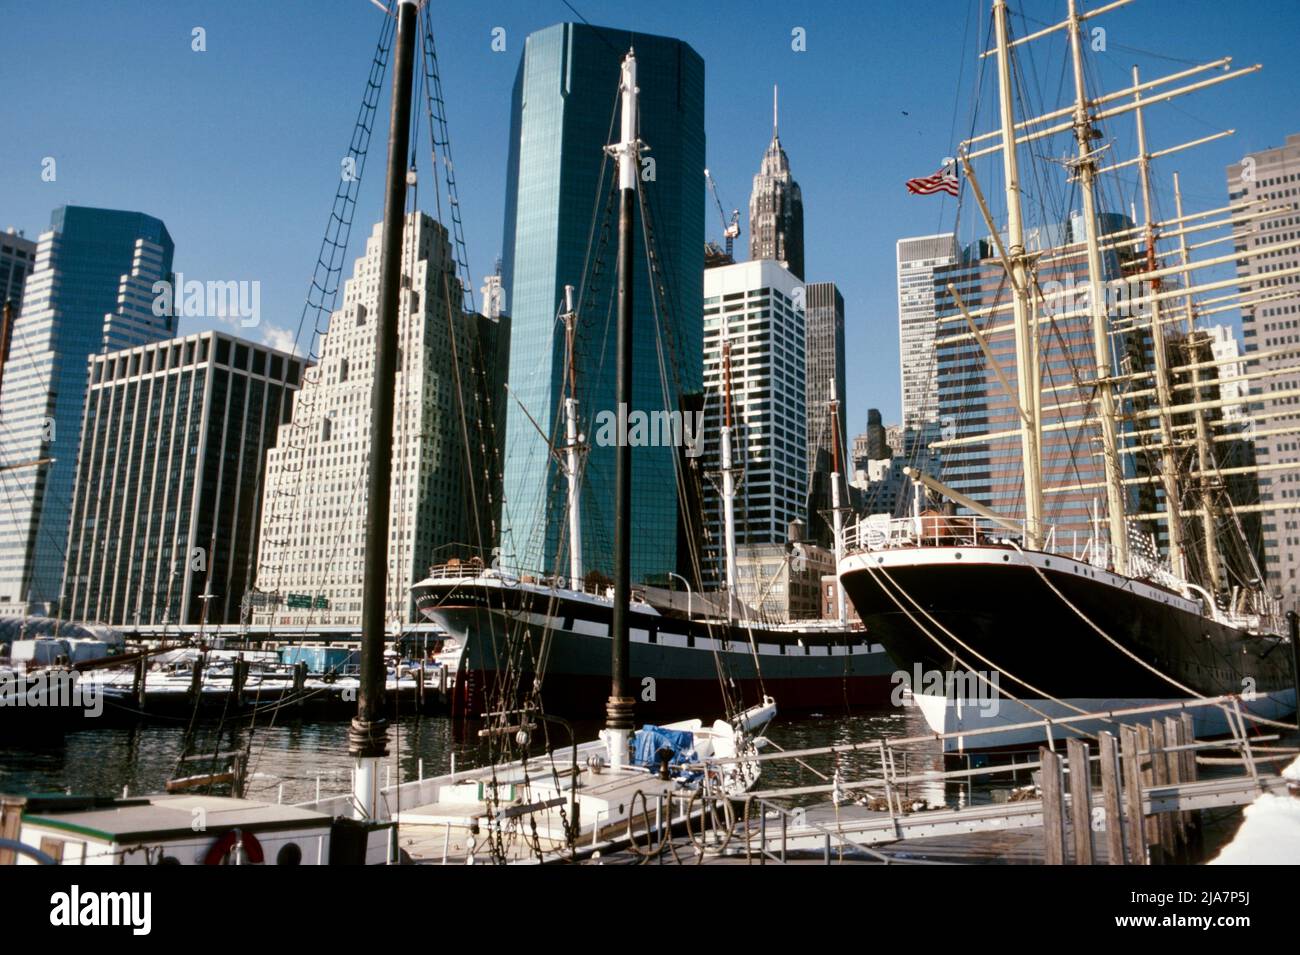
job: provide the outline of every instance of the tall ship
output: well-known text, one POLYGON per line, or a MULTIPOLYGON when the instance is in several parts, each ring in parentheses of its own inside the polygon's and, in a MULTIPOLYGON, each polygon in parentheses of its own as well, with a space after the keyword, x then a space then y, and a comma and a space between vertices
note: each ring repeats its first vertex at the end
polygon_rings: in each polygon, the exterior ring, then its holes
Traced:
MULTIPOLYGON (((703 477, 713 481, 721 507, 720 586, 708 591, 700 537, 688 528, 701 525, 702 476, 683 453, 673 453, 674 481, 685 531, 678 540, 690 558, 658 586, 639 583, 624 603, 601 573, 584 562, 583 504, 589 447, 583 432, 594 423, 579 408, 579 383, 593 364, 578 361, 584 334, 600 345, 602 315, 568 285, 556 309, 563 331, 562 391, 553 433, 547 434, 525 409, 564 481, 558 539, 551 568, 488 567, 481 558, 456 558, 436 565, 411 591, 417 613, 441 626, 463 646, 453 703, 456 714, 472 718, 518 705, 534 693, 549 711, 575 717, 596 716, 619 616, 625 613, 630 631, 630 678, 640 713, 659 720, 722 703, 730 714, 775 696, 783 710, 842 711, 887 702, 895 668, 883 647, 849 616, 846 600, 837 587, 825 598, 821 578, 816 578, 817 608, 807 620, 767 612, 762 598, 777 578, 808 577, 808 545, 793 533, 781 560, 740 564, 736 508, 745 506, 745 446, 736 443, 744 423, 733 409, 730 338, 741 333, 721 321, 721 386, 705 400, 718 402, 719 467, 703 477), (759 599, 755 608, 737 579, 745 568, 759 599)), ((832 388, 827 410, 833 435, 830 507, 823 516, 831 528, 835 559, 843 556, 848 511, 838 427, 839 401, 832 388)), ((634 182, 644 233, 642 250, 653 270, 661 258, 650 222, 654 183, 643 178, 634 182)), ((687 403, 660 360, 663 404, 650 413, 673 419, 687 403)), ((631 209, 619 219, 619 274, 631 275, 634 240, 631 209)), ((668 306, 661 300, 663 277, 650 282, 659 340, 673 342, 668 306)), ((726 233, 729 245, 737 228, 734 215, 726 233)), ((634 288, 618 286, 619 302, 634 288)))
MULTIPOLYGON (((1105 33, 1090 21, 1130 0, 1082 11, 1070 0, 1066 20, 1013 37, 1006 0, 993 0, 990 47, 979 61, 996 76, 998 127, 960 143, 961 202, 971 196, 988 238, 950 270, 936 272, 935 363, 941 383, 960 364, 965 399, 941 422, 941 475, 907 469, 919 492, 909 517, 863 518, 850 528, 840 579, 873 640, 879 640, 910 677, 912 696, 934 731, 961 734, 944 741, 949 752, 1034 745, 1049 735, 1043 721, 1101 712, 1108 716, 1051 726, 1051 734, 1088 736, 1138 715, 1113 713, 1171 701, 1232 696, 1231 704, 1193 708, 1197 734, 1212 737, 1244 718, 1257 726, 1295 719, 1297 673, 1295 620, 1266 589, 1263 560, 1244 523, 1281 506, 1240 491, 1241 478, 1280 467, 1253 461, 1251 422, 1227 414, 1250 400, 1227 395, 1225 386, 1289 371, 1246 371, 1248 357, 1218 357, 1202 320, 1210 313, 1285 297, 1257 276, 1197 282, 1196 271, 1237 261, 1253 224, 1294 207, 1263 199, 1185 215, 1176 174, 1173 216, 1158 217, 1151 160, 1230 135, 1231 130, 1160 150, 1148 145, 1143 112, 1151 106, 1252 73, 1223 59, 1146 81, 1134 66, 1131 86, 1105 93, 1087 88, 1098 67, 1084 56, 1105 33), (1027 117, 1016 113, 1041 88, 1021 68, 1031 44, 1065 45, 1064 85, 1073 80, 1073 101, 1027 117), (1107 198, 1122 195, 1118 171, 1137 172, 1136 200, 1129 216, 1101 211, 1107 198), (1002 479, 970 486, 971 457, 1007 462, 1002 479), (1000 176, 1006 206, 997 209, 975 170, 985 156, 987 183, 1000 176), (1190 252, 1216 243, 1234 243, 1236 250, 1194 261, 1190 252), (1233 447, 1251 449, 1243 465, 1227 459, 1233 447), (1118 157, 1118 145, 1134 144, 1135 158, 1118 157), (1227 236, 1188 244, 1214 229, 1227 236), (1020 169, 1027 155, 1043 168, 1020 169)), ((1253 256, 1295 250, 1298 240, 1251 248, 1253 256)), ((1271 280, 1300 270, 1269 272, 1271 280)))
MULTIPOLYGON (((740 468, 733 464, 728 342, 723 342, 724 402, 719 481, 723 514, 725 588, 705 593, 681 577, 685 592, 643 584, 632 589, 629 610, 631 678, 642 712, 663 719, 722 701, 731 712, 776 696, 784 710, 835 711, 886 704, 895 685, 892 659, 859 623, 850 621, 843 589, 834 587, 833 617, 771 622, 739 598, 735 505, 740 468)), ((488 567, 479 559, 455 559, 431 568, 430 575, 412 588, 416 610, 451 634, 462 647, 452 709, 470 719, 535 692, 552 712, 588 716, 598 687, 606 681, 616 605, 613 586, 584 569, 581 544, 582 465, 577 400, 571 394, 565 401, 566 437, 561 449, 567 485, 566 515, 568 526, 568 573, 529 574, 488 567)), ((844 553, 847 508, 842 500, 840 450, 836 442, 831 483, 831 520, 837 566, 844 553)), ((790 540, 784 562, 790 573, 802 563, 804 542, 790 540)), ((577 317, 569 306, 564 313, 570 344, 577 317)), ((837 433, 838 401, 831 400, 832 433, 837 433)))

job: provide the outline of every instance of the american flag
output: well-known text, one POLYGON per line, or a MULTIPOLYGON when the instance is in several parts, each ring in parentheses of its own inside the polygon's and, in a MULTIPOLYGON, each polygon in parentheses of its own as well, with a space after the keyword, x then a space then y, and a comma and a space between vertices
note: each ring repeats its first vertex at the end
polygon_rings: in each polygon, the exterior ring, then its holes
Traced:
POLYGON ((909 193, 916 195, 929 195, 942 191, 954 196, 958 196, 959 186, 955 164, 947 163, 934 175, 927 177, 908 180, 906 186, 909 193))

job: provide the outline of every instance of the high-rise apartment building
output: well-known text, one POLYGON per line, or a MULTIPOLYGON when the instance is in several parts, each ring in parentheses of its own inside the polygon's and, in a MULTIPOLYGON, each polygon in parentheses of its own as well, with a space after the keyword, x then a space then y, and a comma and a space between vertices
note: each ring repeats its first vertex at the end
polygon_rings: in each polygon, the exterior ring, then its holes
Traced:
MULTIPOLYGON (((409 213, 404 228, 391 483, 388 615, 406 622, 413 618, 410 588, 435 562, 452 557, 490 557, 500 513, 497 428, 504 389, 500 374, 510 326, 505 318, 495 320, 464 310, 461 287, 446 229, 426 214, 409 213)), ((266 464, 255 603, 259 622, 357 625, 360 621, 364 559, 365 475, 374 436, 370 430, 376 344, 382 223, 375 225, 321 342, 319 363, 305 374, 290 423, 283 424, 266 464)))
POLYGON ((903 426, 918 428, 938 416, 938 397, 935 350, 935 272, 957 261, 958 252, 954 234, 946 234, 899 239, 896 246, 903 426))
POLYGON ((291 393, 300 385, 302 361, 275 350, 215 330, 92 357, 69 533, 62 616, 70 619, 116 625, 219 624, 240 622, 241 603, 255 572, 262 475, 266 456, 291 412, 291 393))
POLYGON ((804 217, 801 189, 792 176, 788 157, 780 141, 778 133, 776 91, 774 87, 772 138, 762 158, 758 174, 754 178, 749 207, 750 255, 751 260, 771 259, 778 262, 801 281, 805 276, 804 245, 804 217))
MULTIPOLYGON (((704 64, 696 52, 680 40, 568 22, 529 35, 514 86, 508 159, 502 278, 513 324, 504 494, 509 514, 501 563, 532 574, 567 567, 565 489, 551 446, 563 440, 562 398, 565 387, 565 331, 557 316, 563 307, 565 285, 577 288, 576 383, 583 432, 594 437, 585 457, 582 526, 584 563, 590 571, 612 575, 616 446, 596 440, 598 417, 616 415, 614 315, 618 205, 610 200, 616 181, 615 163, 606 156, 623 55, 632 47, 638 64, 639 136, 646 145, 640 179, 644 201, 635 207, 633 273, 632 413, 678 412, 701 399, 701 249, 704 243, 704 64), (650 234, 658 273, 652 282, 643 237, 650 234)), ((676 473, 683 449, 660 443, 632 448, 631 579, 663 581, 668 572, 690 573, 682 527, 688 517, 696 540, 700 519, 693 504, 681 504, 676 473)))
POLYGON ((155 282, 172 282, 173 241, 162 221, 142 213, 69 206, 54 210, 49 230, 38 238, 35 269, 27 279, 22 310, 15 323, 0 396, 0 497, 9 505, 0 511, 0 615, 46 614, 54 610, 60 597, 87 382, 86 363, 90 355, 156 342, 175 335, 173 308, 156 308, 155 282))
MULTIPOLYGON (((721 466, 719 436, 723 413, 723 342, 729 342, 733 429, 731 442, 733 467, 740 469, 735 510, 737 541, 740 545, 785 542, 790 522, 803 516, 807 494, 806 319, 797 291, 802 285, 792 273, 771 259, 744 262, 705 271, 704 323, 705 411, 704 471, 715 475, 721 466)), ((724 579, 721 562, 723 526, 719 480, 715 477, 704 484, 708 564, 717 579, 724 579)))
MULTIPOLYGON (((1291 431, 1300 420, 1300 405, 1295 397, 1272 397, 1273 392, 1293 392, 1300 387, 1300 372, 1261 378, 1253 382, 1250 415, 1257 421, 1256 452, 1260 465, 1294 464, 1295 468, 1281 468, 1259 473, 1259 496, 1265 505, 1282 509, 1263 511, 1262 518, 1267 586, 1282 597, 1286 609, 1300 610, 1300 442, 1291 431)), ((1253 220, 1237 229, 1235 251, 1244 257, 1238 260, 1238 276, 1256 278, 1300 265, 1300 249, 1255 255, 1256 249, 1300 237, 1300 133, 1288 135, 1283 146, 1254 152, 1227 169, 1228 194, 1233 203, 1262 202, 1277 214, 1253 220)), ((1300 275, 1286 275, 1254 282, 1250 291, 1267 295, 1273 300, 1241 308, 1242 329, 1247 370, 1252 373, 1297 365, 1295 352, 1285 348, 1300 343, 1300 275)))

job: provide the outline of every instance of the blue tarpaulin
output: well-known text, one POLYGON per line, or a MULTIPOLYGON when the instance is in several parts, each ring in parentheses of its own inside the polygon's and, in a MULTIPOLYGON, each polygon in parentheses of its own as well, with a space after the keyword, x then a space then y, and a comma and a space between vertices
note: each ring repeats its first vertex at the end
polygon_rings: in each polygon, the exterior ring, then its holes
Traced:
POLYGON ((646 767, 655 767, 659 766, 658 752, 662 749, 671 749, 674 755, 670 760, 670 765, 677 765, 688 762, 692 759, 694 751, 693 734, 689 731, 673 730, 647 724, 634 735, 634 764, 646 767))

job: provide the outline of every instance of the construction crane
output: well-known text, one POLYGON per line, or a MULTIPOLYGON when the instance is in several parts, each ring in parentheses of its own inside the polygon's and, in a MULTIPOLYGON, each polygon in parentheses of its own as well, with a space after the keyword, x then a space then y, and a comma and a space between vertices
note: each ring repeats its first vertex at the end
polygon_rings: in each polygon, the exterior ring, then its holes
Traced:
POLYGON ((725 250, 728 257, 732 257, 735 238, 740 235, 739 218, 739 209, 733 209, 730 221, 727 220, 723 205, 720 199, 717 186, 706 167, 704 174, 718 210, 725 240, 725 250))

